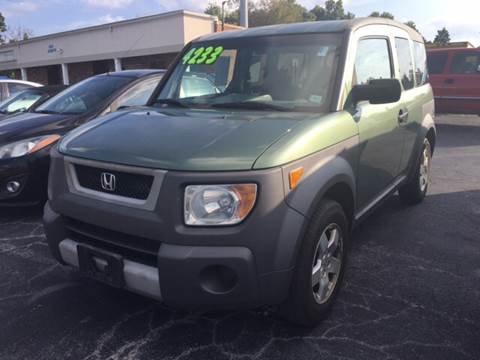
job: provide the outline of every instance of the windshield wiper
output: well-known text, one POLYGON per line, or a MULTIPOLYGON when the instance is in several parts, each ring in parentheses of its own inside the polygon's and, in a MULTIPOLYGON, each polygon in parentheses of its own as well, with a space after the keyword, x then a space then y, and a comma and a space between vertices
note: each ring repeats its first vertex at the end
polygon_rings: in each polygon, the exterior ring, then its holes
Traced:
POLYGON ((33 112, 43 114, 59 114, 59 113, 54 111, 48 110, 36 110, 33 112))
POLYGON ((245 101, 243 102, 237 102, 221 103, 211 104, 210 106, 214 108, 236 108, 241 109, 262 110, 286 111, 291 111, 293 108, 272 104, 262 102, 252 101, 245 101))
POLYGON ((185 103, 179 100, 170 98, 165 98, 167 99, 159 99, 153 104, 163 104, 168 105, 185 108, 186 108, 190 107, 185 103))

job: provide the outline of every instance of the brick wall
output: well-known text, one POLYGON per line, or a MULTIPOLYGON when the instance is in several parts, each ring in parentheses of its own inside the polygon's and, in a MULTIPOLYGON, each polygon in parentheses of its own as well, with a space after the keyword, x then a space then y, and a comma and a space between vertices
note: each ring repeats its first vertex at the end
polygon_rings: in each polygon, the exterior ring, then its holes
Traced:
POLYGON ((21 79, 21 73, 20 69, 12 69, 14 70, 10 70, 0 71, 0 76, 7 76, 12 79, 22 80, 21 79))
POLYGON ((122 60, 122 67, 124 70, 135 69, 166 69, 173 61, 178 53, 170 53, 164 54, 143 56, 124 58, 122 60))
POLYGON ((80 63, 74 63, 68 64, 69 76, 70 84, 73 84, 78 82, 93 75, 93 63, 91 62, 84 62, 80 63))
POLYGON ((45 67, 34 67, 32 68, 27 68, 27 77, 28 81, 36 82, 45 85, 49 84, 48 83, 48 77, 47 68, 45 67))

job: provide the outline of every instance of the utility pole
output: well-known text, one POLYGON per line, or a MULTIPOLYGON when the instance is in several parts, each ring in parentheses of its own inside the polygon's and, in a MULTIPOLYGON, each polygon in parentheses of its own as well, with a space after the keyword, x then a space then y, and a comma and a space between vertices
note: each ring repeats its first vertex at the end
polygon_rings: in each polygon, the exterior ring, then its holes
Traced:
POLYGON ((221 15, 222 17, 221 22, 222 20, 222 31, 224 31, 225 15, 225 4, 229 2, 229 0, 226 0, 222 1, 221 15))
POLYGON ((248 28, 248 0, 240 0, 240 26, 247 28, 248 28))

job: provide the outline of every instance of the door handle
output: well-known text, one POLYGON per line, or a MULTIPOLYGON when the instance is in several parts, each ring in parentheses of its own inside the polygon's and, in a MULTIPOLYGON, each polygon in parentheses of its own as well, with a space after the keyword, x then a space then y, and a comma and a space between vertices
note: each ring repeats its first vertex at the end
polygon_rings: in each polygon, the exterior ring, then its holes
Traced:
POLYGON ((454 84, 455 82, 455 80, 450 78, 451 79, 445 79, 444 82, 446 84, 454 84))
POLYGON ((409 113, 407 109, 401 109, 399 112, 398 118, 398 122, 399 124, 403 124, 407 123, 408 119, 409 113))

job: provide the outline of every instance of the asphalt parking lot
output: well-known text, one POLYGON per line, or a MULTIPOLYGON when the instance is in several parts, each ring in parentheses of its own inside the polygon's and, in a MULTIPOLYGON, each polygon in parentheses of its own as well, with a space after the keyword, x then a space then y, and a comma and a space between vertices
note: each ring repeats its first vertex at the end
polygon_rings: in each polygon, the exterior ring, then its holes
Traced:
POLYGON ((432 165, 433 178, 427 200, 418 207, 403 207, 395 196, 356 230, 346 275, 346 282, 330 318, 314 329, 298 328, 276 319, 267 308, 243 312, 182 313, 174 311, 150 300, 80 278, 75 272, 56 264, 49 254, 44 238, 39 209, 4 210, 0 212, 0 359, 220 359, 413 359, 480 359, 480 116, 439 116, 437 120, 439 137, 432 165))

